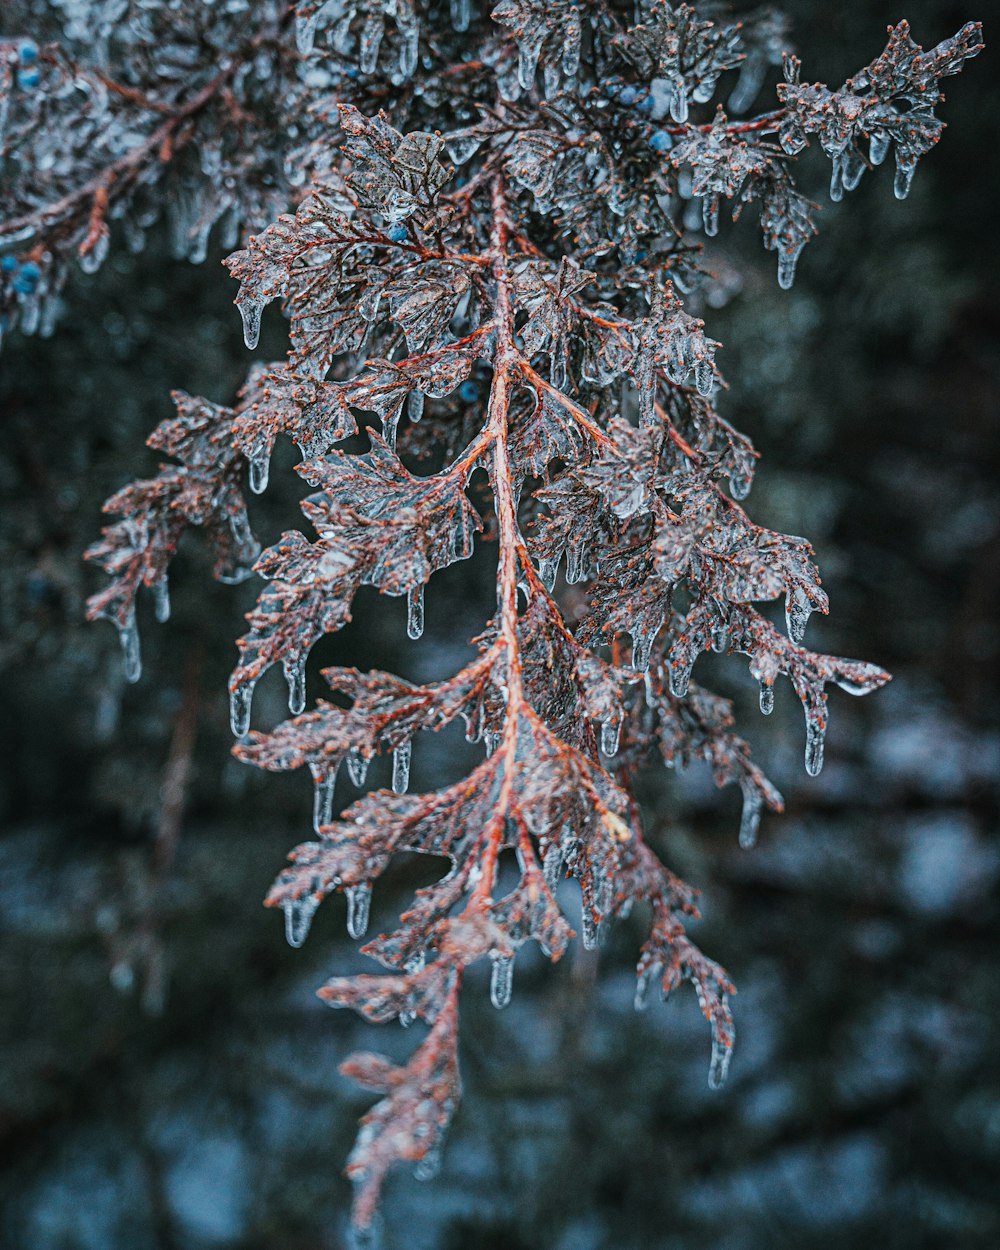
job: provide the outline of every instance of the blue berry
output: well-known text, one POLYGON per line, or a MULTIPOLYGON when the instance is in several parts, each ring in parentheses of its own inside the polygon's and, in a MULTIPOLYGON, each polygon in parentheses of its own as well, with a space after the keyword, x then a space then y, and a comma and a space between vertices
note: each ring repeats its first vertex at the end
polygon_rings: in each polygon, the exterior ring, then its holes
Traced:
POLYGON ((479 390, 476 384, 470 380, 465 380, 459 389, 459 394, 462 400, 469 403, 473 402, 478 398, 479 390))
POLYGON ((38 50, 37 45, 32 42, 25 42, 20 45, 18 50, 20 62, 24 65, 34 64, 37 60, 38 56, 38 50))
POLYGON ((6 273, 10 273, 16 271, 19 265, 16 257, 10 254, 6 254, 0 260, 0 270, 6 273))
POLYGON ((649 142, 651 148, 655 151, 660 152, 664 152, 668 150, 672 147, 672 138, 665 130, 657 130, 651 136, 649 142))
POLYGON ((387 233, 389 238, 392 242, 399 243, 406 241, 408 237, 406 227, 401 224, 397 224, 390 227, 387 233))
POLYGON ((621 84, 618 79, 612 78, 604 81, 602 87, 605 95, 610 98, 615 98, 621 89, 621 84))
POLYGON ((622 105, 629 106, 633 105, 638 98, 639 93, 635 87, 627 86, 621 90, 619 97, 619 101, 622 105))
POLYGON ((37 86, 41 80, 40 72, 36 69, 28 69, 24 70, 19 70, 17 74, 17 84, 19 88, 29 90, 37 86))
POLYGON ((639 101, 636 107, 638 111, 647 115, 653 112, 654 102, 652 95, 647 95, 639 101))
POLYGON ((27 278, 22 272, 18 274, 13 283, 13 288, 18 294, 29 295, 34 292, 36 285, 36 280, 27 278))
POLYGON ((37 281, 41 274, 39 266, 34 261, 28 261, 22 266, 21 271, 22 276, 33 283, 37 281))
POLYGON ((639 249, 635 254, 635 262, 637 263, 641 262, 647 258, 648 254, 646 250, 639 249))

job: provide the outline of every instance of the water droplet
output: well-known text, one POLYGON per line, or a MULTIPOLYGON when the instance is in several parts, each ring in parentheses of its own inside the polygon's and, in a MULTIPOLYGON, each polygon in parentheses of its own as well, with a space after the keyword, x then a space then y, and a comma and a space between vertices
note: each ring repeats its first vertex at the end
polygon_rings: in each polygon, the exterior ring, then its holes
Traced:
POLYGON ((490 986, 490 996, 493 1006, 498 1009, 505 1008, 510 1002, 512 991, 513 956, 491 955, 492 962, 490 986))
POLYGON ((345 891, 348 906, 347 925, 348 935, 355 940, 362 938, 367 931, 369 921, 372 887, 369 882, 364 882, 357 885, 347 887, 345 891))

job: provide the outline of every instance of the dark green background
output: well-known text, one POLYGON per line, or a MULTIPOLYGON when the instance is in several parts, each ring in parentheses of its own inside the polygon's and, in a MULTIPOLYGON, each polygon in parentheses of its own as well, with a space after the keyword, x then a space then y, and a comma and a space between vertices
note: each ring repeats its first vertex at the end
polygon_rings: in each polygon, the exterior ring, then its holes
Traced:
MULTIPOLYGON (((838 206, 827 202, 828 163, 814 152, 800 163, 799 184, 823 203, 820 238, 807 249, 792 293, 780 293, 752 223, 723 229, 710 254, 718 274, 742 273, 740 292, 708 321, 731 387, 722 409, 764 452, 749 509, 758 521, 813 538, 833 604, 830 618, 810 624, 811 646, 885 664, 894 684, 863 702, 834 691, 826 771, 813 782, 802 771, 802 718, 787 687, 766 723, 741 660, 703 657, 696 673, 736 698, 744 731, 789 803, 786 817, 767 819, 756 851, 737 849, 738 799, 697 772, 682 782, 657 770, 645 780, 650 837, 674 869, 705 890, 699 940, 738 980, 738 1043, 728 1087, 707 1091, 708 1034, 689 989, 641 1017, 631 1012, 632 972, 643 916, 622 925, 599 953, 575 950, 555 970, 522 955, 511 1008, 495 1013, 480 974, 463 995, 465 1097, 436 1182, 396 1177, 386 1202, 387 1246, 401 1250, 773 1250, 991 1248, 1000 1244, 1000 1099, 997 784, 998 439, 997 70, 991 50, 946 84, 948 130, 900 205, 883 168, 838 206)), ((339 1061, 357 1045, 404 1056, 416 1038, 327 1010, 311 993, 326 975, 365 964, 345 937, 342 900, 323 907, 302 951, 285 947, 279 917, 258 904, 287 849, 309 831, 308 779, 259 774, 230 760, 225 684, 251 589, 214 586, 194 540, 172 573, 174 619, 160 627, 142 605, 143 681, 125 689, 112 628, 82 623, 83 600, 99 583, 79 558, 98 530, 101 499, 157 462, 142 440, 168 412, 171 386, 228 402, 249 363, 218 252, 197 269, 155 247, 136 260, 119 249, 96 277, 71 282, 64 321, 51 341, 12 339, 0 358, 0 680, 4 713, 0 726, 0 1244, 13 1250, 331 1250, 342 1245, 348 1189, 340 1174, 365 1097, 336 1074, 339 1061), (172 863, 158 868, 154 849, 165 769, 192 719, 197 729, 184 821, 172 863)), ((432 584, 424 640, 405 644, 403 602, 363 595, 354 624, 318 649, 309 672, 333 660, 425 677, 450 671, 491 610, 489 552, 432 584)), ((805 76, 837 83, 874 56, 894 7, 790 2, 805 76)), ((253 517, 265 542, 298 523, 293 454, 283 448, 253 517)), ((986 11, 918 0, 905 7, 919 41, 929 45, 986 11)), ((416 742, 413 785, 436 786, 457 768, 459 736, 416 742)), ((385 925, 428 867, 405 864, 376 889, 374 924, 385 925)), ((256 724, 282 717, 284 686, 273 673, 257 692, 256 724)), ((272 309, 257 358, 281 356, 284 327, 272 309)))

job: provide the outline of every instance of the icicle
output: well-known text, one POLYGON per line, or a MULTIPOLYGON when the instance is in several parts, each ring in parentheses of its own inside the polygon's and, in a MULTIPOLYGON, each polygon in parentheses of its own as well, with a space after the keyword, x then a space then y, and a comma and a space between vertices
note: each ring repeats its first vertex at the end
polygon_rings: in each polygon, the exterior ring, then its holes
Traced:
POLYGON ((470 7, 470 0, 451 0, 450 7, 450 14, 453 27, 456 32, 462 33, 468 30, 471 18, 470 7))
POLYGON ((396 747, 393 754, 392 789, 396 794, 403 794, 408 790, 411 758, 411 742, 407 740, 396 747))
POLYGON ((563 860, 563 852, 560 843, 551 840, 548 845, 542 865, 544 879, 550 890, 554 891, 562 878, 563 860))
POLYGON ((610 757, 616 754, 619 746, 622 718, 620 714, 616 716, 610 716, 602 723, 601 740, 601 750, 605 756, 610 757))
POLYGON ((712 1052, 708 1080, 710 1089, 717 1090, 722 1087, 726 1079, 732 1055, 732 1044, 727 1045, 724 1041, 717 1037, 713 1037, 712 1052))
POLYGON ((805 766, 807 773, 811 776, 818 776, 822 769, 824 756, 825 728, 825 721, 823 717, 807 713, 805 756, 805 766))
POLYGON ((364 75, 372 75, 377 68, 378 54, 383 35, 382 27, 377 24, 367 25, 360 41, 359 50, 359 68, 364 75))
POLYGON ((483 741, 487 757, 492 756, 496 751, 500 741, 500 734, 494 732, 486 731, 483 735, 483 741))
POLYGON ((897 149, 896 160, 896 170, 894 180, 894 195, 899 200, 905 200, 909 193, 916 166, 915 162, 911 163, 901 161, 899 152, 897 149))
POLYGON ((687 695, 693 664, 689 663, 683 664, 671 662, 669 668, 669 683, 671 694, 681 699, 687 695))
POLYGON ((245 346, 252 350, 258 345, 261 318, 264 304, 259 301, 246 298, 240 300, 238 305, 243 324, 245 346))
POLYGON ((566 553, 566 565, 565 576, 568 584, 576 584, 584 580, 585 558, 585 552, 581 545, 568 549, 566 553))
POLYGON ((812 613, 812 605, 802 597, 786 591, 785 601, 785 608, 787 635, 791 641, 797 645, 802 643, 809 618, 812 613))
POLYGON ((637 980, 634 1001, 634 1008, 637 1012, 646 1010, 649 1004, 649 993, 656 979, 659 969, 655 964, 644 968, 637 975, 637 980))
POLYGON ((778 255, 778 285, 783 290, 789 290, 794 282, 796 266, 802 247, 787 247, 779 248, 778 255))
POLYGON ((876 166, 881 165, 884 161, 891 145, 890 135, 884 131, 875 131, 870 135, 869 158, 872 164, 876 166))
POLYGON ((363 788, 365 784, 369 765, 369 759, 358 752, 350 751, 347 757, 347 763, 349 776, 352 783, 358 789, 363 788))
POLYGON ((670 103, 670 115, 674 121, 681 124, 686 123, 688 116, 688 101, 686 84, 682 78, 678 78, 673 85, 670 103))
POLYGON ((539 559, 538 568, 539 577, 545 588, 550 593, 553 591, 559 566, 559 556, 554 557, 543 557, 539 559))
POLYGON ((106 228, 99 236, 92 248, 79 257, 80 268, 84 273, 89 275, 94 273, 98 270, 108 254, 110 238, 106 228))
POLYGON ((305 656, 297 656, 283 660, 283 670, 288 686, 288 705, 290 713, 294 716, 298 716, 304 711, 306 699, 305 674, 305 656))
POLYGON ((844 192, 843 176, 846 157, 842 152, 837 152, 832 159, 832 168, 830 189, 829 193, 831 201, 838 202, 842 200, 844 192))
POLYGON ((407 596, 407 634, 412 641, 420 638, 424 630, 424 585, 420 585, 410 589, 407 596))
POLYGON ((169 620, 171 608, 167 575, 165 573, 159 581, 154 584, 153 589, 155 600, 155 615, 157 622, 162 624, 169 620))
POLYGON ((422 390, 417 389, 409 392, 407 399, 407 415, 411 423, 418 423, 423 415, 425 396, 422 390))
POLYGON ((760 823, 763 800, 758 790, 753 785, 748 784, 742 787, 743 803, 739 834, 739 846, 744 849, 750 849, 756 844, 760 823))
POLYGON ((713 363, 707 358, 695 364, 695 381, 698 392, 704 397, 711 395, 715 383, 713 363))
MULTIPOLYGON (((414 1168, 414 1177, 421 1181, 428 1181, 433 1179, 440 1173, 442 1154, 440 1145, 436 1143, 430 1146, 425 1154, 417 1163, 414 1168)), ((455 29, 466 29, 463 27, 455 29)))
POLYGON ((265 447, 261 449, 255 449, 249 461, 250 470, 249 477, 250 489, 256 494, 261 494, 267 489, 269 473, 270 450, 265 447))
POLYGON ((505 1008, 510 1002, 512 990, 513 957, 492 955, 492 962, 490 986, 490 997, 493 1006, 498 1009, 505 1008))
POLYGON ((582 937, 583 945, 586 950, 593 950, 598 947, 600 934, 599 925, 594 919, 590 906, 584 901, 582 912, 582 937))
POLYGON ((245 681, 230 691, 230 722, 233 735, 241 739, 249 731, 253 693, 256 681, 245 681))
POLYGON ((397 430, 400 415, 398 411, 393 411, 382 419, 382 432, 383 438, 390 448, 394 450, 396 446, 397 430))
POLYGON ((142 669, 139 635, 134 615, 130 615, 125 624, 119 627, 119 636, 124 655, 124 674, 127 681, 134 684, 140 680, 142 669))
POLYGON ((719 196, 716 194, 704 196, 702 202, 703 225, 705 234, 710 237, 716 236, 718 232, 720 203, 719 196))
POLYGON ((760 688, 759 703, 761 713, 766 716, 772 713, 774 706, 774 689, 773 684, 769 684, 764 681, 760 681, 760 688))
POLYGON ((729 643, 729 636, 726 627, 718 627, 712 630, 711 639, 712 648, 714 652, 719 654, 723 653, 728 649, 729 643))
POLYGON ((281 904, 285 919, 285 934, 288 945, 294 948, 300 948, 307 938, 313 918, 320 901, 311 893, 297 899, 285 899, 281 904))
POLYGON ((364 936, 368 928, 372 889, 370 882, 364 882, 358 885, 346 887, 346 894, 348 907, 347 928, 350 937, 357 940, 364 936))
POLYGON ((313 764, 309 766, 314 780, 314 792, 313 823, 314 831, 318 833, 322 827, 329 824, 332 818, 332 814, 337 774, 336 767, 331 771, 324 771, 319 765, 313 764))

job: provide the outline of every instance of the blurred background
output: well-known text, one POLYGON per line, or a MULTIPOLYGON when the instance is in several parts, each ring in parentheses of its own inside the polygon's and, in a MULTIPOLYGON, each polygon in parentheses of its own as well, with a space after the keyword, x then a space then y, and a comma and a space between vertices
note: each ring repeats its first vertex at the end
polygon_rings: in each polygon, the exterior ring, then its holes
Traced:
MULTIPOLYGON (((780 293, 753 223, 723 229, 711 246, 710 333, 724 342, 725 413, 764 453, 749 507, 757 522, 812 538, 833 604, 830 617, 810 623, 809 645, 889 667, 894 683, 863 701, 834 691, 826 770, 814 781, 804 774, 802 716, 787 683, 765 722, 743 661, 703 656, 695 676, 736 700, 742 731, 789 803, 785 817, 766 819, 756 850, 738 849, 739 794, 715 791, 707 774, 651 772, 644 782, 649 837, 671 867, 705 892, 697 941, 735 976, 738 1040, 728 1085, 708 1091, 709 1035, 690 988, 637 1017, 631 1005, 642 916, 621 925, 598 952, 575 949, 555 969, 522 953, 511 1007, 493 1011, 482 972, 463 994, 465 1095, 437 1180, 422 1184, 401 1171, 389 1185, 385 1233, 389 1250, 777 1250, 991 1248, 1000 1245, 1000 1045, 997 620, 1000 603, 1000 305, 997 295, 1000 90, 990 48, 947 84, 946 135, 899 204, 883 168, 837 206, 826 198, 829 164, 812 152, 800 163, 799 186, 823 204, 820 238, 806 250, 793 291, 780 293)), ((172 570, 173 619, 159 627, 142 605, 143 680, 127 688, 113 629, 83 622, 83 602, 101 580, 80 558, 99 530, 102 499, 158 462, 143 440, 169 412, 172 386, 229 403, 249 364, 220 251, 199 267, 169 259, 163 245, 134 258, 120 248, 96 276, 71 283, 63 325, 50 341, 13 337, 0 357, 0 673, 4 712, 0 726, 0 1241, 5 1250, 335 1250, 344 1244, 348 1187, 340 1172, 368 1097, 337 1075, 338 1062, 356 1047, 407 1055, 415 1037, 328 1010, 313 995, 326 976, 367 965, 345 935, 342 899, 321 908, 305 948, 285 946, 280 915, 259 906, 288 849, 309 834, 309 778, 258 773, 231 760, 225 684, 253 588, 214 585, 195 535, 172 570)), ((312 696, 322 663, 387 667, 421 680, 453 671, 490 610, 490 553, 434 579, 423 640, 406 643, 403 602, 362 595, 353 625, 318 648, 309 667, 312 696)), ((787 0, 806 78, 838 83, 880 51, 884 26, 903 14, 877 0, 847 5, 787 0)), ((293 451, 282 447, 252 519, 265 543, 300 523, 293 451)), ((926 47, 990 8, 913 0, 903 10, 926 47)), ((460 740, 441 735, 415 743, 413 787, 432 788, 451 772, 460 740)), ((375 891, 373 926, 386 926, 428 869, 401 863, 375 891)), ((272 671, 255 699, 256 725, 284 717, 284 682, 272 671)), ((273 307, 256 358, 280 358, 286 340, 273 307)))

